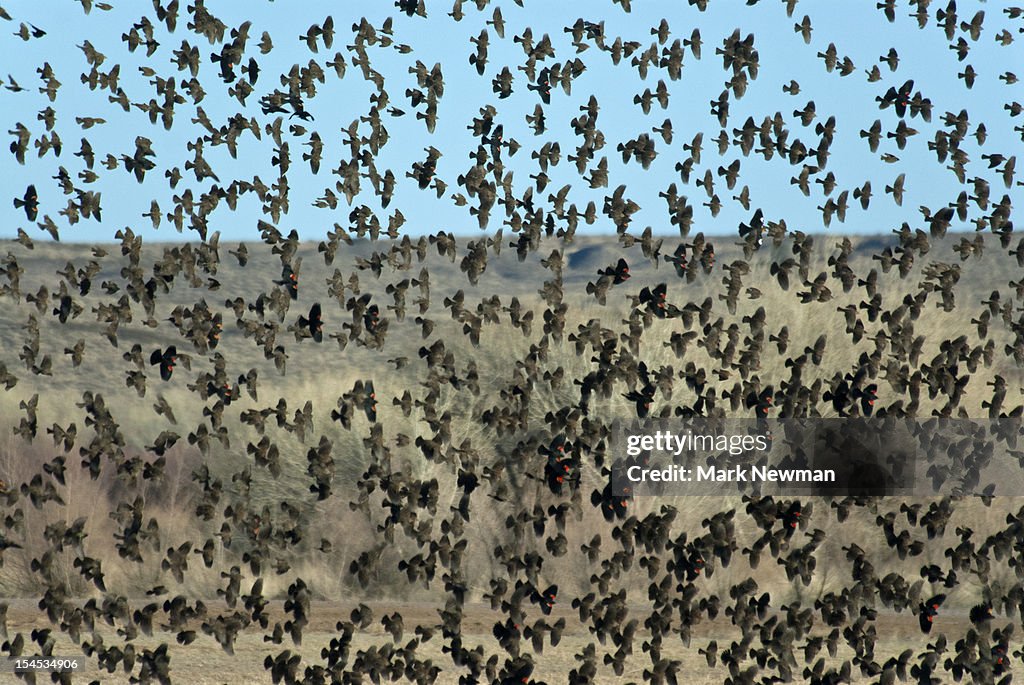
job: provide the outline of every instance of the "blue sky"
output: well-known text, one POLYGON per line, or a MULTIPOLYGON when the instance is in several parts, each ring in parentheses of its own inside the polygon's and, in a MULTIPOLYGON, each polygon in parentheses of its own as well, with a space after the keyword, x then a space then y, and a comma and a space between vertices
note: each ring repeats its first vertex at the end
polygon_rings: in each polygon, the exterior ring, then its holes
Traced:
MULTIPOLYGON (((984 121, 989 137, 982 148, 972 136, 961 145, 970 157, 966 176, 990 179, 993 199, 1021 197, 1019 186, 1009 189, 981 157, 982 153, 1012 155, 1023 146, 1004 103, 1021 100, 1021 84, 1007 86, 997 76, 1024 66, 1020 21, 1007 18, 999 3, 957 2, 959 20, 969 20, 979 9, 986 12, 984 31, 976 42, 958 28, 971 49, 961 63, 935 18, 936 2, 927 26, 920 30, 908 4, 899 1, 894 24, 869 2, 799 2, 791 18, 780 0, 763 0, 752 6, 718 0, 705 13, 681 1, 634 0, 629 14, 612 2, 494 2, 480 11, 467 1, 461 23, 448 16, 453 3, 427 0, 428 18, 405 16, 390 3, 206 2, 207 8, 230 28, 252 21, 245 60, 254 55, 263 70, 245 109, 229 94, 209 56, 220 49, 189 29, 185 0, 173 35, 157 20, 149 2, 114 2, 110 12, 94 7, 88 16, 75 1, 16 3, 7 8, 13 20, 0 22, 0 48, 5 56, 4 86, 12 76, 26 91, 0 90, 0 115, 9 131, 21 121, 37 140, 46 131, 36 113, 52 105, 64 152, 38 157, 33 144, 23 167, 4 147, 0 159, 7 199, 0 204, 0 237, 14 237, 20 227, 36 240, 46 235, 11 203, 32 182, 38 190, 41 214, 55 219, 63 241, 108 241, 125 225, 152 241, 195 239, 195 233, 178 234, 165 218, 156 232, 142 215, 155 199, 164 214, 174 209, 172 197, 190 187, 197 198, 215 182, 198 180, 183 166, 192 156, 185 145, 204 135, 191 100, 177 107, 171 132, 136 108, 127 113, 79 81, 88 68, 80 45, 87 39, 107 58, 101 72, 120 63, 120 84, 133 103, 160 97, 138 67, 151 67, 162 77, 184 80, 170 59, 183 40, 200 49, 202 61, 199 77, 207 96, 199 105, 217 126, 239 111, 264 126, 277 117, 260 113, 259 96, 281 85, 278 76, 313 59, 322 65, 340 50, 350 67, 341 81, 326 66, 327 81, 305 105, 316 120, 304 123, 306 135, 290 135, 289 210, 277 226, 284 232, 295 228, 303 239, 320 240, 335 223, 348 227, 350 209, 343 197, 335 211, 312 205, 338 178, 331 173, 349 153, 341 130, 368 111, 374 89, 351 63, 352 24, 364 16, 377 28, 393 16, 393 41, 413 47, 410 55, 379 46, 368 49, 373 67, 384 75, 391 106, 405 110, 405 117, 383 116, 391 140, 375 159, 379 172, 390 168, 399 181, 393 201, 385 211, 366 180, 352 206, 366 204, 385 227, 396 208, 407 218, 403 231, 414 236, 444 230, 464 235, 481 234, 475 218, 450 200, 477 144, 466 129, 483 105, 494 105, 506 133, 523 147, 504 162, 521 197, 539 169, 530 152, 557 140, 563 155, 539 201, 568 182, 569 200, 581 207, 594 200, 600 216, 594 226, 580 226, 579 235, 614 232, 613 223, 599 212, 605 199, 620 183, 640 208, 631 225, 638 234, 648 224, 660 235, 678 235, 658 194, 673 182, 695 207, 694 231, 728 236, 760 206, 769 220, 785 219, 790 230, 866 233, 887 232, 904 222, 923 227, 919 206, 943 207, 965 189, 928 148, 945 112, 969 111, 972 132, 984 121), (781 112, 793 139, 816 147, 815 124, 835 115, 836 131, 827 168, 838 184, 831 197, 871 180, 874 196, 866 212, 852 199, 845 223, 825 228, 818 208, 827 200, 817 183, 806 198, 789 182, 801 169, 776 155, 770 162, 732 146, 721 156, 714 141, 721 129, 709 106, 731 75, 714 49, 737 27, 743 37, 753 32, 761 68, 742 99, 732 98, 727 131, 781 112), (665 69, 652 68, 643 81, 627 57, 614 67, 609 54, 593 46, 578 56, 564 30, 579 18, 605 22, 606 42, 636 40, 644 51, 655 39, 650 30, 666 17, 671 33, 665 47, 699 29, 704 43, 701 61, 686 52, 681 80, 671 81, 665 69), (530 26, 536 41, 548 33, 557 56, 539 66, 581 57, 587 68, 567 96, 557 85, 545 110, 549 130, 537 137, 524 120, 539 101, 520 69, 526 55, 512 39, 530 26), (590 189, 567 159, 579 142, 569 123, 592 94, 597 96, 606 144, 593 161, 608 156, 609 188, 590 189), (892 108, 880 112, 874 98, 909 79, 934 105, 933 121, 907 117, 906 123, 919 131, 903 151, 884 135, 900 122, 892 108), (417 84, 407 68, 417 61, 441 64, 446 81, 435 133, 429 135, 404 93, 417 84), (72 226, 57 212, 69 201, 52 178, 63 165, 81 188, 102 193, 103 222, 85 219, 72 226), (136 135, 152 139, 157 166, 140 185, 123 167, 108 172, 99 162, 108 155, 132 155, 136 135), (449 186, 442 199, 404 176, 429 145, 443 151, 437 173, 449 186), (623 161, 615 146, 643 133, 654 136, 659 154, 649 170, 623 161), (506 23, 504 40, 489 26, 490 60, 482 77, 468 61, 478 35, 499 5, 506 23), (157 27, 158 50, 147 59, 144 47, 131 54, 121 37, 145 13, 157 27), (311 53, 299 36, 332 14, 336 32, 333 49, 311 53), (687 156, 682 147, 696 132, 704 132, 704 155, 686 185, 674 167, 687 156), (831 43, 857 66, 850 76, 828 73, 818 55, 831 43), (655 104, 647 116, 633 102, 634 95, 656 88, 662 78, 671 97, 666 111, 655 104), (95 148, 99 179, 90 184, 77 178, 85 164, 74 154, 85 136, 95 148), (310 131, 317 130, 325 145, 320 173, 314 176, 301 157, 310 131), (708 196, 694 182, 711 169, 723 207, 716 219, 703 204, 708 196), (62 85, 53 105, 37 90, 42 84, 36 70, 48 62, 62 85), (490 80, 507 64, 515 76, 513 96, 499 101, 490 80), (880 82, 868 83, 866 72, 893 46, 901 59, 895 74, 883 63, 880 82), (906 173, 906 195, 901 208, 882 189, 901 173, 906 173), (740 181, 731 192, 715 171, 740 159, 740 181), (880 118, 884 138, 876 154, 859 135, 880 118), (792 113, 813 99, 819 116, 806 129, 792 113), (15 35, 23 21, 47 31, 45 36, 25 42, 15 35), (814 30, 808 46, 792 27, 807 14, 814 30), (675 137, 670 146, 652 131, 670 117, 675 137), (956 76, 969 63, 979 75, 972 91, 956 76), (182 182, 172 192, 163 174, 173 166, 182 169, 182 182), (256 45, 266 30, 276 46, 269 55, 260 55, 256 45), (731 198, 748 185, 752 206, 748 212, 731 198), (83 131, 74 117, 103 117, 107 122, 83 131), (1005 27, 1017 40, 1002 47, 994 38, 1005 27), (792 78, 801 84, 797 97, 781 91, 792 78), (900 157, 894 164, 881 161, 886 151, 900 157)), ((277 177, 271 140, 245 134, 235 161, 224 147, 205 146, 205 155, 225 187, 234 178, 260 177, 269 187, 277 177)), ((258 240, 259 202, 250 194, 232 212, 223 202, 208 221, 224 240, 258 240)), ((486 231, 502 228, 504 208, 496 206, 486 231)))

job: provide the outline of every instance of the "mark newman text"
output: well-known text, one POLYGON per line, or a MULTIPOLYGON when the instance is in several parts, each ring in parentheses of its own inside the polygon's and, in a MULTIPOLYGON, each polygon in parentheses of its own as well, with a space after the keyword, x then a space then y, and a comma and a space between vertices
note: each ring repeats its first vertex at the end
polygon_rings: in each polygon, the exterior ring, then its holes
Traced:
POLYGON ((833 483, 837 477, 833 469, 776 469, 765 466, 737 466, 730 468, 724 468, 712 466, 698 466, 694 469, 673 465, 662 468, 647 468, 637 465, 627 468, 627 478, 632 482, 800 482, 833 483))

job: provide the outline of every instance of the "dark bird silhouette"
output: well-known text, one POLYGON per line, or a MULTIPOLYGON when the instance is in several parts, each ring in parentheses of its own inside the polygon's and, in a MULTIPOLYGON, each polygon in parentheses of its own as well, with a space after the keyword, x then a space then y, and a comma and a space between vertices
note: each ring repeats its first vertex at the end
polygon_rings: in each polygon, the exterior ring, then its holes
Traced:
POLYGON ((14 198, 14 207, 24 209, 26 217, 29 221, 35 221, 38 215, 39 204, 36 189, 34 185, 29 185, 21 198, 14 198))
POLYGON ((175 346, 172 345, 163 350, 158 348, 151 353, 149 361, 151 365, 159 365, 161 379, 164 381, 169 381, 172 375, 177 360, 178 354, 175 346))
POLYGON ((323 328, 320 303, 314 303, 311 307, 307 316, 300 316, 298 322, 300 327, 305 329, 312 338, 317 342, 322 342, 323 338, 323 328))
POLYGON ((939 609, 946 599, 946 594, 938 594, 923 602, 918 607, 918 617, 921 630, 926 634, 931 632, 935 618, 938 614, 939 609))
POLYGON ((898 116, 902 118, 906 115, 908 106, 910 105, 914 90, 914 80, 910 79, 897 89, 896 87, 890 87, 883 96, 877 97, 881 110, 893 105, 898 116))

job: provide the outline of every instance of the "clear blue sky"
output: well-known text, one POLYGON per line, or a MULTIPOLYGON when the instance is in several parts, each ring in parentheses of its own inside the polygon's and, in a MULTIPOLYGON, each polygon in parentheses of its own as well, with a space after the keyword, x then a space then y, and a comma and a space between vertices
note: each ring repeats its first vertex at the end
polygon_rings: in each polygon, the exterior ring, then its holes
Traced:
MULTIPOLYGON (((187 0, 182 0, 176 32, 169 34, 148 2, 116 2, 113 10, 85 13, 77 1, 7 3, 13 21, 0 21, 0 48, 5 56, 4 86, 12 76, 26 91, 0 90, 0 114, 8 131, 23 122, 36 140, 45 130, 36 114, 49 105, 36 70, 47 61, 62 85, 53 105, 64 153, 39 158, 32 144, 24 167, 3 146, 0 156, 6 198, 0 205, 0 236, 13 237, 20 226, 38 240, 45 235, 11 203, 31 182, 37 186, 41 212, 57 221, 64 241, 106 241, 126 225, 150 240, 195 239, 195 234, 177 234, 165 219, 157 232, 142 215, 156 199, 164 213, 173 209, 172 196, 190 188, 197 198, 213 181, 198 182, 183 166, 192 157, 185 144, 203 135, 191 101, 178 106, 170 133, 135 107, 127 113, 108 101, 108 91, 91 91, 79 81, 88 68, 80 46, 86 39, 107 56, 102 72, 120 63, 121 85, 133 103, 158 97, 139 66, 183 80, 170 58, 184 40, 200 49, 205 112, 218 126, 239 111, 265 125, 277 115, 262 115, 257 102, 294 64, 323 63, 342 51, 350 68, 342 81, 326 66, 327 82, 306 106, 325 145, 320 173, 314 176, 301 158, 304 137, 291 136, 290 209, 278 226, 284 231, 296 228, 303 239, 321 239, 334 223, 347 225, 350 208, 342 198, 337 210, 317 209, 311 203, 338 179, 330 173, 348 153, 341 130, 367 111, 373 89, 351 63, 352 24, 364 16, 377 28, 393 16, 393 40, 413 47, 411 54, 370 47, 371 64, 383 74, 392 105, 407 111, 403 118, 384 117, 391 140, 375 161, 379 170, 392 169, 399 182, 391 207, 383 211, 367 180, 354 204, 370 206, 386 227, 388 214, 399 208, 408 220, 403 230, 413 235, 448 230, 467 235, 480 233, 475 218, 449 200, 476 147, 466 128, 481 106, 493 104, 507 135, 523 145, 515 157, 504 156, 520 197, 538 168, 530 153, 551 140, 561 143, 562 159, 541 199, 570 182, 570 200, 582 208, 592 199, 599 208, 619 183, 642 208, 632 223, 637 232, 648 224, 661 234, 676 235, 658 193, 674 182, 696 207, 695 231, 728 235, 759 206, 768 219, 785 219, 790 229, 825 231, 818 208, 826 199, 815 183, 806 198, 789 181, 800 170, 777 156, 770 161, 732 147, 721 157, 714 142, 721 128, 708 107, 730 75, 714 51, 734 29, 754 34, 761 69, 741 100, 732 99, 728 130, 779 111, 786 117, 790 137, 816 146, 815 124, 835 114, 837 125, 829 168, 838 182, 833 197, 870 179, 875 195, 867 212, 852 200, 845 224, 833 220, 831 232, 884 233, 906 221, 921 227, 920 206, 943 207, 964 188, 928 148, 944 112, 968 109, 972 129, 984 121, 990 137, 982 149, 971 136, 963 145, 970 158, 966 176, 991 179, 994 197, 1021 198, 1019 186, 1009 190, 981 158, 983 152, 1011 155, 1024 148, 1004 103, 1021 100, 1021 84, 1008 86, 997 78, 1007 70, 1024 72, 1024 36, 998 3, 958 2, 959 20, 969 20, 980 8, 986 11, 985 27, 977 43, 958 29, 972 49, 961 63, 934 16, 941 3, 931 3, 929 25, 920 30, 908 4, 899 1, 895 23, 889 23, 873 2, 799 2, 791 18, 780 0, 763 0, 750 8, 737 0, 713 0, 705 13, 681 1, 633 0, 631 13, 608 1, 492 2, 481 12, 466 1, 461 23, 448 16, 453 2, 427 0, 428 19, 404 16, 389 2, 233 2, 208 0, 207 8, 230 27, 252 20, 245 60, 255 55, 263 71, 245 110, 228 93, 209 54, 220 49, 188 29, 187 0), (613 67, 609 54, 592 47, 579 55, 588 67, 567 96, 557 85, 545 110, 549 131, 536 137, 523 119, 539 101, 519 69, 526 56, 512 38, 531 26, 535 40, 549 34, 559 63, 577 57, 565 29, 579 17, 604 23, 609 45, 617 35, 647 47, 655 40, 650 31, 665 16, 672 31, 666 46, 699 28, 705 45, 700 62, 687 50, 681 81, 671 81, 664 69, 652 68, 644 82, 627 58, 613 67), (880 112, 874 98, 910 78, 935 107, 932 123, 906 118, 919 132, 902 152, 884 135, 878 153, 872 154, 858 133, 880 118, 884 132, 894 130, 899 120, 892 109, 880 112), (609 165, 610 187, 590 190, 566 159, 580 142, 568 124, 593 93, 602 105, 597 126, 604 132, 609 165), (433 136, 416 120, 405 91, 417 84, 407 68, 418 59, 428 66, 441 62, 446 86, 433 136), (68 201, 52 178, 61 165, 81 188, 102 192, 103 221, 83 220, 71 227, 58 212, 68 201), (676 137, 670 146, 655 135, 659 156, 647 172, 634 162, 624 165, 615 146, 660 125, 671 117, 676 137), (121 167, 109 172, 99 162, 108 154, 131 155, 136 135, 152 139, 157 165, 141 185, 121 167), (429 144, 444 152, 437 173, 449 186, 441 200, 404 176, 429 144), (695 180, 741 158, 740 184, 731 192, 716 174, 716 188, 724 207, 716 219, 700 204, 708 199, 695 180), (482 78, 468 61, 476 37, 499 4, 506 22, 504 40, 490 27, 490 61, 482 78), (144 47, 131 54, 121 37, 145 13, 157 27, 158 50, 147 59, 144 47), (298 36, 331 13, 337 29, 333 49, 312 54, 298 36), (704 154, 686 187, 673 167, 686 156, 681 146, 700 130, 705 136, 704 154), (648 116, 633 101, 634 95, 655 87, 663 78, 671 95, 667 111, 655 104, 648 116), (818 53, 832 43, 857 66, 854 74, 827 73, 818 53), (98 180, 88 185, 76 177, 85 164, 75 155, 84 135, 96 151, 98 180), (881 64, 882 81, 869 83, 865 73, 893 46, 901 59, 895 74, 881 64), (490 80, 506 64, 515 76, 513 96, 499 101, 490 80), (882 191, 900 172, 906 173, 906 195, 902 209, 882 191), (805 129, 792 113, 814 100, 819 117, 805 129), (814 26, 809 46, 792 28, 806 13, 814 26), (27 42, 14 35, 24 21, 48 32, 27 42), (184 176, 176 191, 170 191, 163 170, 178 166, 184 176), (969 63, 979 75, 972 91, 956 75, 969 63), (260 55, 256 45, 265 30, 276 45, 270 55, 260 55), (103 117, 107 123, 83 131, 74 117, 103 117), (731 199, 749 185, 751 212, 731 199), (999 46, 994 36, 1006 27, 1017 41, 999 46), (794 78, 803 90, 795 97, 781 91, 794 78), (898 163, 882 162, 884 151, 898 155, 898 163)), ((257 175, 269 186, 276 180, 272 141, 244 135, 235 161, 224 147, 205 146, 206 155, 223 184, 257 175)), ((259 203, 250 194, 233 213, 223 202, 209 220, 224 240, 258 240, 259 203)), ((612 232, 611 221, 603 217, 580 234, 612 232)), ((487 231, 500 228, 505 215, 498 205, 487 231)))

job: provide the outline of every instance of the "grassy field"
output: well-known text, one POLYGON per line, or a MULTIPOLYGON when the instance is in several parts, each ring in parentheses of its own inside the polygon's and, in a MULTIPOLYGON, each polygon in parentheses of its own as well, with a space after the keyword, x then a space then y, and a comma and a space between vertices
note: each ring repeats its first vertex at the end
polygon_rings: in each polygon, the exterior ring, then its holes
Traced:
MULTIPOLYGON (((607 480, 594 462, 583 463, 575 495, 554 496, 536 476, 543 463, 535 447, 551 438, 551 413, 579 402, 577 380, 596 368, 590 344, 579 353, 570 336, 594 321, 618 339, 641 287, 667 282, 667 301, 681 307, 711 297, 724 332, 733 324, 740 346, 750 329, 743 320, 765 307, 767 335, 789 327, 788 352, 766 343, 753 374, 776 387, 791 375, 784 363, 827 334, 821 362, 805 368, 804 385, 857 371, 859 355, 874 351, 878 331, 894 332, 883 316, 872 322, 858 309, 866 333, 857 343, 847 334, 843 308, 866 300, 863 286, 835 292, 829 301, 801 304, 799 278, 785 291, 770 274, 770 265, 793 255, 791 237, 754 254, 734 314, 724 306, 723 267, 744 256, 729 239, 716 239, 716 268, 691 282, 678 278, 669 263, 645 260, 638 245, 625 250, 612 238, 579 238, 563 249, 564 329, 545 328, 547 304, 537 290, 554 275, 540 262, 561 244, 551 240, 520 263, 507 238, 474 287, 460 268, 466 245, 452 261, 430 246, 425 260, 398 271, 385 264, 379 279, 357 263, 390 243, 343 245, 333 265, 325 265, 314 244, 302 244, 299 294, 281 321, 276 341, 288 352, 284 374, 239 327, 229 302, 241 296, 248 305, 282 276, 276 257, 256 248, 244 269, 220 246, 220 266, 191 285, 184 274, 156 297, 151 328, 142 305, 129 301, 131 320, 120 324, 114 346, 97 319, 103 304, 117 303, 126 284, 120 245, 108 245, 89 295, 73 297, 83 311, 66 323, 28 299, 43 287, 55 295, 66 263, 83 268, 92 257, 88 246, 38 242, 31 252, 14 242, 5 247, 23 269, 16 292, 0 298, 0 361, 18 381, 0 396, 0 475, 8 498, 2 558, 0 593, 8 599, 8 636, 48 625, 34 606, 48 591, 66 618, 85 602, 124 598, 134 610, 179 595, 208 604, 207 617, 190 623, 198 638, 187 648, 173 644, 176 630, 133 639, 137 651, 169 642, 174 681, 204 683, 267 681, 263 658, 290 649, 312 663, 357 602, 371 603, 377 620, 354 638, 352 654, 392 642, 378 618, 397 609, 405 616, 405 644, 415 625, 436 625, 447 595, 440 565, 434 581, 410 580, 400 565, 432 550, 418 536, 455 543, 460 468, 503 470, 473 496, 458 579, 468 599, 462 630, 465 643, 505 657, 490 634, 497 617, 485 603, 491 580, 510 577, 494 553, 497 545, 544 557, 536 584, 561 586, 553 618, 567 619, 563 643, 536 656, 535 679, 561 681, 593 635, 569 604, 585 594, 614 552, 633 553, 588 499, 607 480), (243 629, 230 656, 202 626, 232 612, 222 602, 234 566, 244 595, 260 576, 274 627, 291 584, 301 577, 315 603, 302 645, 266 643, 258 625, 243 629), (256 398, 244 390, 222 412, 225 439, 190 445, 189 434, 218 429, 208 413, 216 405, 186 387, 218 364, 214 355, 193 349, 166 319, 201 302, 225 317, 218 348, 229 382, 255 370, 256 398), (353 317, 328 291, 335 268, 345 282, 353 272, 389 323, 381 349, 332 340, 353 317), (97 435, 82 406, 86 392, 101 396, 120 433, 115 447, 104 450, 96 478, 84 466, 81 451, 97 435), (125 383, 135 344, 147 362, 151 350, 174 344, 192 359, 166 382, 145 362, 145 395, 125 383), (389 287, 416 277, 427 267, 433 332, 423 337, 411 284, 404 320, 397 320, 389 287), (461 291, 468 311, 497 293, 499 323, 483 322, 476 345, 444 305, 461 291), (357 382, 373 380, 378 404, 376 423, 357 411, 348 430, 330 416, 357 382), (612 289, 604 306, 586 294, 586 284, 624 253, 630 260, 632 279, 612 289), (391 527, 384 501, 415 499, 408 489, 437 480, 437 502, 391 527), (321 500, 311 493, 310 454, 324 438, 332 445, 331 495, 321 500), (485 424, 488 411, 517 406, 516 393, 529 385, 526 430, 503 431, 485 424), (323 305, 324 341, 298 340, 287 328, 316 301, 323 305), (420 349, 440 341, 451 355, 459 388, 421 360, 420 349), (546 525, 541 534, 514 539, 510 518, 525 513, 546 525), (505 310, 515 296, 534 317, 529 333, 513 327, 505 310), (406 493, 385 493, 383 480, 367 475, 372 464, 387 464, 406 493), (257 462, 252 453, 264 436, 279 452, 274 470, 257 462), (179 580, 167 567, 168 552, 186 544, 187 569, 179 580), (103 591, 75 565, 84 557, 102 561, 103 591), (439 457, 430 460, 414 441, 449 433, 439 457), (268 416, 263 433, 241 420, 248 411, 280 407, 287 408, 268 416), (36 438, 30 442, 15 434, 35 397, 36 438), (546 508, 564 501, 570 508, 564 532, 557 530, 546 508), (130 528, 141 541, 134 561, 116 546, 130 528), (604 540, 598 562, 588 562, 580 548, 599 533, 604 540), (82 517, 82 541, 60 546, 61 532, 82 517), (165 430, 180 437, 159 459, 151 447, 165 430), (60 446, 48 432, 74 423, 77 437, 60 446), (30 364, 20 357, 32 340, 31 321, 38 323, 38 351, 30 364), (64 349, 85 341, 83 363, 75 368, 64 349), (373 558, 362 579, 349 568, 364 553, 373 558), (393 401, 408 391, 415 404, 407 417, 393 401), (297 431, 295 414, 309 402, 311 422, 297 431), (175 423, 153 409, 161 397, 173 411, 175 423), (32 371, 48 356, 52 375, 32 371), (35 501, 28 493, 48 489, 53 497, 35 501), (387 360, 407 357, 402 370, 387 360), (104 281, 122 288, 108 295, 104 281)), ((975 542, 1004 529, 1024 497, 966 498, 957 501, 943 533, 931 539, 900 510, 900 504, 938 505, 939 499, 875 500, 839 522, 829 500, 815 500, 813 514, 782 552, 792 551, 824 530, 812 582, 788 581, 783 567, 766 553, 755 570, 742 553, 699 580, 702 598, 717 594, 728 607, 730 588, 752 576, 776 608, 797 602, 807 607, 853 582, 843 548, 856 541, 880 576, 895 572, 913 583, 926 563, 946 567, 963 528, 973 528, 975 542), (897 559, 876 519, 895 512, 896 529, 924 542, 920 553, 897 559)), ((850 266, 860 279, 875 267, 884 309, 894 309, 908 294, 927 293, 910 337, 923 336, 917 368, 933 362, 945 342, 964 335, 972 346, 985 343, 976 324, 993 289, 1010 302, 1017 264, 993 243, 982 258, 961 259, 954 250, 960 235, 935 241, 907 278, 880 270, 877 256, 895 237, 851 238, 850 266), (929 276, 956 266, 955 307, 946 312, 929 276)), ((696 401, 680 375, 688 363, 704 370, 719 399, 744 376, 708 354, 700 322, 655 318, 632 355, 654 369, 672 366, 672 398, 660 395, 652 411, 696 401), (667 344, 672 332, 699 332, 680 359, 667 344)), ((679 512, 665 540, 701 536, 713 514, 734 509, 737 548, 749 547, 761 532, 737 496, 652 498, 630 503, 638 520, 671 506, 679 512)), ((1013 340, 1009 324, 993 315, 987 333, 994 353, 972 369, 956 414, 980 418, 996 374, 1006 380, 1005 410, 1021 405, 1024 374, 1002 351, 1013 340)), ((636 558, 609 583, 628 592, 630 616, 639 620, 635 644, 620 676, 601 663, 618 645, 597 645, 598 682, 645 681, 649 576, 636 558)), ((972 564, 950 595, 944 631, 952 642, 967 629, 966 609, 983 599, 1004 597, 1019 580, 1007 559, 996 559, 987 570, 972 564)), ((679 683, 720 682, 729 671, 710 668, 696 650, 713 638, 725 647, 740 634, 724 616, 697 625, 689 646, 677 634, 665 637, 664 657, 682 660, 679 683)), ((909 612, 894 613, 878 602, 876 661, 927 643, 909 612)), ((588 419, 609 422, 634 412, 623 383, 608 397, 594 397, 588 419)), ((439 634, 416 651, 444 670, 436 682, 458 682, 439 634)), ((842 236, 815 236, 808 275, 825 272, 842 236)), ((123 644, 137 618, 96 625, 106 645, 123 644)), ((146 244, 139 263, 146 272, 176 246, 146 244)), ((879 407, 908 399, 880 377, 879 407)), ((54 628, 55 653, 80 654, 83 648, 54 628)), ((945 401, 923 391, 918 416, 927 416, 945 401)), ((994 626, 1021 619, 998 610, 994 626)), ((824 417, 836 415, 827 402, 812 407, 824 417)), ((102 674, 102 682, 127 682, 127 676, 102 674)), ((831 666, 853 655, 845 644, 831 666)), ((158 607, 155 625, 167 619, 158 607)))
MULTIPOLYGON (((265 681, 268 677, 262 663, 266 655, 288 652, 314 662, 320 660, 320 651, 339 635, 334 623, 357 607, 353 602, 314 603, 311 621, 300 646, 287 643, 278 647, 265 642, 259 630, 246 631, 238 638, 233 655, 227 655, 212 637, 201 636, 188 647, 175 644, 170 634, 157 631, 152 637, 142 635, 135 642, 137 650, 156 649, 162 642, 170 642, 171 677, 200 685, 265 681)), ((665 657, 680 661, 679 682, 706 684, 722 682, 728 672, 718 661, 713 669, 698 651, 714 641, 724 648, 737 637, 737 629, 726 620, 704 621, 688 645, 677 637, 663 648, 665 657)), ((433 627, 438 621, 436 604, 419 602, 393 603, 370 602, 369 607, 376 617, 399 609, 405 618, 406 633, 398 643, 377 624, 357 633, 351 644, 352 655, 392 645, 398 649, 414 637, 416 626, 433 627)), ((565 634, 556 646, 546 642, 542 652, 536 656, 535 679, 548 682, 562 682, 573 669, 581 670, 586 646, 596 639, 584 630, 565 634)), ((914 617, 883 614, 875 622, 878 637, 875 656, 881 663, 907 649, 924 650, 929 640, 919 632, 914 617)), ((486 605, 472 604, 467 607, 463 625, 463 639, 468 647, 482 646, 487 653, 502 651, 490 633, 495 614, 486 605)), ((644 670, 650 670, 650 659, 638 644, 634 654, 626 659, 621 677, 610 669, 600 668, 594 683, 641 682, 644 670)), ((131 682, 122 665, 111 673, 90 663, 74 677, 119 684, 131 682)), ((9 625, 24 631, 43 626, 36 611, 16 604, 9 611, 9 625)), ((440 636, 434 636, 417 648, 418 657, 443 667, 451 658, 443 652, 440 636)), ((842 643, 833 657, 824 646, 811 663, 821 660, 827 668, 837 668, 854 653, 842 643)), ((971 626, 964 615, 952 615, 945 621, 946 632, 963 632, 971 626)), ((459 672, 447 667, 434 682, 445 685, 458 682, 459 672)), ((55 653, 72 654, 80 650, 65 638, 59 640, 55 653)), ((550 616, 555 620, 562 618, 572 625, 574 612, 558 610, 550 616)), ((854 671, 851 683, 876 682, 854 671)), ((279 605, 271 607, 271 615, 276 618, 282 615, 279 605)), ((827 637, 828 630, 815 630, 812 637, 827 637)), ((227 607, 213 602, 211 608, 226 611, 227 607)), ((643 607, 638 605, 634 609, 643 617, 643 607)), ((802 666, 795 679, 803 681, 802 666)), ((599 663, 604 650, 597 650, 599 663)), ((610 639, 607 646, 615 650, 610 639)))

